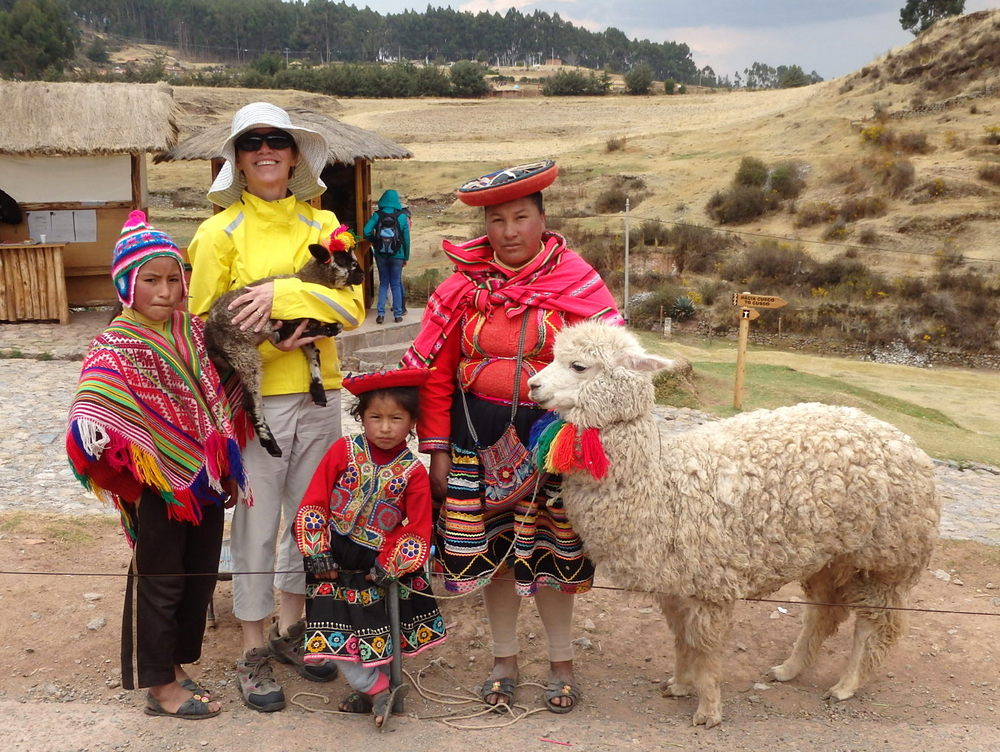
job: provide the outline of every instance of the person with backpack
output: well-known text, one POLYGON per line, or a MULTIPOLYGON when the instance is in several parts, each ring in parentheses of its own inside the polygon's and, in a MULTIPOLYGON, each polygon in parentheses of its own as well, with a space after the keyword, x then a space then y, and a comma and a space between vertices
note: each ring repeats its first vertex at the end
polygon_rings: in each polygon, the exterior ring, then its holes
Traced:
POLYGON ((409 258, 410 248, 410 210, 403 206, 397 190, 389 189, 384 191, 377 203, 377 207, 363 229, 363 237, 371 242, 374 259, 379 273, 379 287, 376 324, 384 323, 387 296, 391 287, 394 322, 401 322, 406 311, 402 282, 402 270, 409 258))

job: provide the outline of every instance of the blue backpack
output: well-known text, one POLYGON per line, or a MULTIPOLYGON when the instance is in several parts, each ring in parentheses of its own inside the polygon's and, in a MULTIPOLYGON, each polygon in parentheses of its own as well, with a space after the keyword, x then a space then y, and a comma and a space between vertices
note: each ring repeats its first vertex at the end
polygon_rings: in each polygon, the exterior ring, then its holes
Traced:
POLYGON ((400 250, 403 244, 403 239, 399 221, 399 215, 404 213, 409 217, 409 210, 404 208, 398 209, 387 209, 381 208, 377 210, 379 218, 375 226, 373 234, 375 239, 373 244, 375 252, 385 255, 391 256, 400 250))

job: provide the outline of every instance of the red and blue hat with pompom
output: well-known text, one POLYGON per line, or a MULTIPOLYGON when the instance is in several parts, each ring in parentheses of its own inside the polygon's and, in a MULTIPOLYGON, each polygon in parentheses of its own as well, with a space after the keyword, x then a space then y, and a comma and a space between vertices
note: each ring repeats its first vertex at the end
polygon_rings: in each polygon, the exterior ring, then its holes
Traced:
POLYGON ((128 216, 114 249, 111 272, 117 295, 124 307, 133 307, 136 271, 145 263, 154 257, 169 257, 176 260, 182 272, 182 284, 186 298, 187 288, 183 273, 184 263, 180 250, 167 234, 150 226, 144 212, 140 210, 134 210, 128 216))

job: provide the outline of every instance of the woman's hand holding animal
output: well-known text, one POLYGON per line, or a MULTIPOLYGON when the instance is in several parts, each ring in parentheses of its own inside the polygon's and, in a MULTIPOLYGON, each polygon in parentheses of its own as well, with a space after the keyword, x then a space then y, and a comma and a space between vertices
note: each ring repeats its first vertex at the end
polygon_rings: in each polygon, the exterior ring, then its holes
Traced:
POLYGON ((229 306, 229 310, 237 310, 231 321, 243 331, 250 329, 256 332, 260 332, 270 319, 274 296, 274 282, 272 280, 261 284, 248 287, 246 291, 234 299, 229 306))
MULTIPOLYGON (((296 328, 293 334, 286 338, 278 341, 273 345, 278 349, 284 351, 291 351, 308 344, 311 344, 322 338, 322 336, 315 336, 301 337, 302 333, 310 323, 310 319, 303 319, 296 328)), ((280 326, 280 322, 276 322, 276 327, 280 326)))

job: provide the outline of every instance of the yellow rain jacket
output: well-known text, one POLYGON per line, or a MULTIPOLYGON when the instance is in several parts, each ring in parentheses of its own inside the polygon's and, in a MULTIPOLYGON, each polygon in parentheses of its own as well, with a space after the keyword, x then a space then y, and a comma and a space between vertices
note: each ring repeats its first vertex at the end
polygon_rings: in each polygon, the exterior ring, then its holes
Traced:
MULTIPOLYGON (((327 237, 340 224, 333 212, 317 209, 291 196, 275 202, 267 202, 244 191, 240 200, 201 224, 187 250, 192 269, 189 286, 189 310, 204 318, 215 300, 226 292, 267 276, 294 273, 312 257, 307 246, 327 237)), ((274 297, 271 316, 275 319, 311 318, 325 323, 340 322, 346 330, 356 328, 365 319, 362 285, 338 290, 290 278, 274 280, 274 297)), ((308 393, 309 381, 308 363, 301 350, 283 352, 267 341, 259 346, 264 365, 261 389, 263 396, 308 393)), ((332 338, 316 340, 321 356, 323 382, 326 389, 340 388, 342 379, 336 347, 332 338)))

